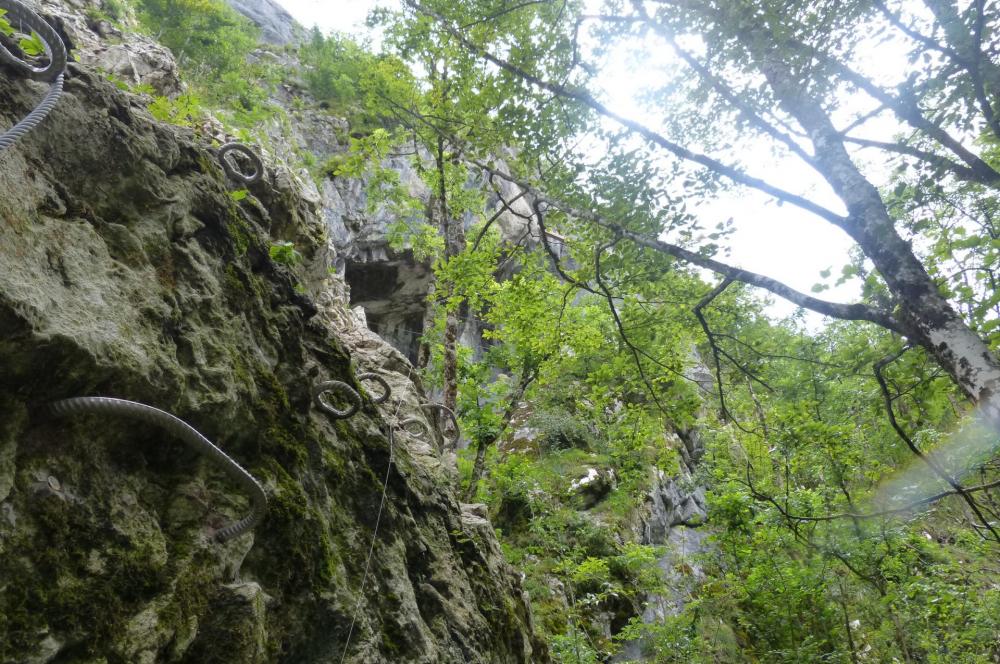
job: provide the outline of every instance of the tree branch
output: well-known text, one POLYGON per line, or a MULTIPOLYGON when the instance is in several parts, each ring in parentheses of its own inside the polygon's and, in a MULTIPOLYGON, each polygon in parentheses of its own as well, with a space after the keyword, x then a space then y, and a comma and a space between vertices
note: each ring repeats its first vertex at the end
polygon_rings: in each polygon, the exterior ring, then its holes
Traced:
MULTIPOLYGON (((950 496, 959 495, 957 490, 949 490, 940 492, 913 502, 901 507, 866 513, 845 512, 816 516, 797 515, 786 510, 772 497, 757 490, 753 483, 749 481, 748 486, 754 499, 767 502, 776 508, 783 517, 789 520, 804 522, 825 522, 848 519, 855 520, 867 520, 900 514, 908 513, 919 507, 932 504, 950 496)), ((1000 487, 1000 480, 964 488, 965 493, 974 493, 1000 487)))
POLYGON ((933 166, 942 168, 953 174, 959 179, 965 181, 980 182, 979 175, 971 168, 955 162, 947 158, 929 151, 898 143, 886 142, 842 135, 842 140, 847 143, 858 145, 862 147, 869 147, 914 157, 933 166))
POLYGON ((1000 182, 1000 174, 988 164, 966 148, 957 140, 925 116, 914 99, 897 97, 883 90, 867 78, 855 71, 845 64, 810 47, 800 43, 798 47, 803 48, 828 65, 843 79, 853 84, 892 111, 901 119, 934 140, 957 156, 961 161, 967 164, 975 175, 978 182, 994 185, 1000 182))
POLYGON ((714 288, 708 293, 694 306, 693 311, 699 322, 709 342, 715 363, 715 374, 720 403, 722 418, 724 423, 728 420, 736 421, 726 407, 719 349, 712 332, 702 312, 703 308, 709 304, 718 296, 733 282, 732 278, 727 276, 714 288))
POLYGON ((951 486, 954 493, 959 494, 983 525, 992 535, 1000 544, 1000 534, 992 526, 982 513, 976 501, 960 483, 954 479, 932 459, 923 453, 900 425, 895 415, 892 397, 886 380, 883 374, 884 368, 902 356, 910 348, 908 346, 896 353, 880 360, 873 365, 875 376, 882 393, 886 410, 891 426, 915 456, 925 463, 937 476, 951 486))
POLYGON ((813 156, 802 149, 794 139, 767 121, 738 96, 737 92, 719 77, 713 74, 689 52, 681 47, 674 38, 661 24, 653 20, 645 10, 640 0, 632 0, 633 7, 646 25, 667 42, 678 56, 704 80, 710 84, 722 97, 736 108, 752 125, 783 144, 794 154, 810 166, 814 166, 813 156))
POLYGON ((769 277, 723 263, 676 245, 633 232, 590 211, 580 210, 543 194, 531 185, 478 160, 471 160, 476 166, 507 180, 530 192, 538 202, 543 202, 569 215, 613 231, 638 244, 743 283, 761 288, 802 307, 830 317, 845 320, 864 320, 901 334, 905 334, 903 327, 889 312, 862 303, 850 304, 835 303, 810 296, 769 277))
POLYGON ((583 89, 573 89, 544 80, 505 60, 493 55, 467 38, 461 31, 451 26, 449 21, 438 13, 426 8, 416 0, 404 0, 404 3, 416 11, 435 18, 444 30, 471 52, 509 73, 536 87, 578 102, 603 116, 615 121, 630 131, 663 148, 682 160, 693 162, 735 182, 756 189, 777 199, 812 213, 838 226, 847 222, 847 218, 805 198, 747 174, 736 168, 709 156, 689 150, 650 128, 613 111, 583 89))

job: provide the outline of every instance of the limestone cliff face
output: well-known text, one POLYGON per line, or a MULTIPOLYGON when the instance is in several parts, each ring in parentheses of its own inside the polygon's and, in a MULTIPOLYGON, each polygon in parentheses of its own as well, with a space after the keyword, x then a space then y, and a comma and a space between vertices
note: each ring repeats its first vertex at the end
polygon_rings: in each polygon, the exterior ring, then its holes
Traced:
MULTIPOLYGON (((343 285, 327 275, 334 256, 321 204, 302 190, 300 179, 268 158, 268 176, 237 202, 213 153, 193 132, 154 121, 141 99, 117 89, 94 69, 109 48, 83 14, 87 1, 43 6, 82 53, 67 73, 67 93, 52 116, 24 141, 0 156, 0 537, 0 662, 337 662, 400 662, 546 662, 544 648, 535 642, 528 608, 516 573, 505 563, 488 522, 458 504, 434 442, 390 431, 403 417, 422 417, 423 390, 405 357, 363 326, 348 309, 343 285), (44 408, 52 400, 83 395, 113 396, 149 403, 185 419, 225 450, 265 486, 271 507, 253 533, 219 544, 210 537, 216 529, 246 513, 248 498, 217 469, 160 429, 131 421, 85 416, 54 420, 44 408), (360 370, 380 372, 391 384, 394 398, 379 407, 366 398, 360 414, 335 422, 313 406, 310 391, 318 380, 354 380, 360 370), (294 272, 268 258, 271 239, 292 236, 307 262, 294 272), (386 500, 368 564, 385 477, 386 500)), ((0 70, 0 126, 8 126, 31 107, 41 87, 0 70)), ((151 72, 169 84, 169 66, 141 57, 156 45, 125 39, 123 62, 148 62, 151 72)))

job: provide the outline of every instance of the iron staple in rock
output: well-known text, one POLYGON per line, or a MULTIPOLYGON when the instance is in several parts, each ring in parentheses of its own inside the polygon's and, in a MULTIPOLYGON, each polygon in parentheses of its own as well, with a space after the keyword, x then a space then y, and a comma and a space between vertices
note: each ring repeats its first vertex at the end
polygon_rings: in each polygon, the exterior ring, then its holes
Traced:
POLYGON ((409 434, 417 436, 428 436, 430 432, 426 424, 421 418, 414 417, 403 419, 399 424, 400 429, 409 434), (407 430, 407 425, 418 424, 421 429, 421 433, 416 433, 408 429, 407 430))
POLYGON ((377 396, 372 396, 373 403, 380 404, 386 401, 391 396, 391 389, 386 380, 376 373, 369 372, 365 373, 359 374, 356 377, 359 383, 363 381, 372 381, 378 383, 382 388, 382 393, 377 396))
POLYGON ((248 147, 240 143, 232 142, 223 145, 218 152, 218 158, 226 173, 233 179, 243 184, 248 185, 254 184, 262 179, 264 172, 263 162, 258 154, 248 147), (229 154, 239 154, 249 160, 254 170, 248 175, 242 172, 235 160, 231 158, 229 154))
POLYGON ((360 395, 349 385, 345 382, 333 380, 335 381, 327 381, 317 384, 313 390, 313 397, 314 401, 319 408, 336 419, 345 419, 353 416, 360 408, 362 404, 360 395), (343 394, 349 402, 347 408, 339 409, 331 405, 321 397, 324 392, 336 390, 343 394))

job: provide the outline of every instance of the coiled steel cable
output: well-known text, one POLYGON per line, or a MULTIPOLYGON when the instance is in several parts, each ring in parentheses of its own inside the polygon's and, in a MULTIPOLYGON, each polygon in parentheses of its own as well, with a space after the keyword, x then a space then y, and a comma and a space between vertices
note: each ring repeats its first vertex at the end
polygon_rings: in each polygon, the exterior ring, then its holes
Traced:
POLYGON ((380 404, 386 401, 391 396, 391 389, 386 380, 379 375, 374 373, 369 372, 367 373, 358 374, 356 377, 359 382, 367 380, 378 383, 382 388, 382 393, 377 396, 372 396, 373 403, 380 404))
POLYGON ((52 26, 17 0, 0 0, 0 9, 6 10, 5 18, 18 30, 25 33, 29 30, 37 34, 44 43, 50 61, 46 67, 36 67, 14 55, 0 42, 0 62, 10 65, 29 78, 40 81, 51 82, 50 89, 38 106, 23 119, 0 136, 0 152, 9 148, 40 124, 56 105, 63 91, 64 75, 67 59, 67 52, 64 42, 52 26))
POLYGON ((259 155, 248 147, 240 143, 233 142, 222 145, 218 152, 218 158, 226 173, 234 180, 246 185, 253 184, 261 180, 264 174, 264 168, 263 163, 259 155), (238 153, 249 160, 254 170, 248 175, 243 173, 233 159, 229 157, 230 153, 238 153))
POLYGON ((447 415, 451 422, 454 432, 453 436, 450 436, 446 439, 454 446, 456 446, 461 436, 461 431, 454 411, 445 405, 431 402, 421 403, 421 407, 427 409, 436 409, 447 415))
POLYGON ((136 402, 106 397, 76 397, 53 402, 49 407, 52 414, 60 416, 88 413, 123 416, 158 426, 180 439, 190 447, 219 465, 226 474, 251 495, 251 512, 246 517, 218 531, 215 536, 218 541, 223 542, 247 532, 262 519, 267 510, 267 498, 263 488, 247 471, 190 425, 171 414, 151 406, 136 402))
POLYGON ((313 389, 313 398, 318 407, 336 419, 345 419, 354 415, 360 408, 362 404, 360 395, 349 385, 341 381, 328 381, 317 384, 313 389), (331 405, 321 397, 324 392, 336 390, 344 395, 349 403, 346 408, 339 409, 331 405))

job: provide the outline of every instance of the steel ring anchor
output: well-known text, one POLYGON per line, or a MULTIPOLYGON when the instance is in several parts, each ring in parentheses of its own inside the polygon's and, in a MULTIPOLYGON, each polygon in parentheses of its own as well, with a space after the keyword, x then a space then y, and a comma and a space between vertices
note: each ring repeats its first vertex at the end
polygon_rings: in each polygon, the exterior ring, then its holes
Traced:
POLYGON ((378 383, 382 389, 382 393, 376 396, 372 396, 372 402, 376 404, 380 404, 386 401, 391 396, 391 389, 386 380, 379 375, 375 373, 368 372, 368 373, 357 374, 356 378, 359 383, 363 381, 372 381, 378 383))
MULTIPOLYGON (((425 409, 435 409, 446 415, 451 423, 454 434, 445 438, 455 447, 461 438, 461 431, 454 411, 445 405, 431 402, 427 402, 420 405, 425 409)), ((442 427, 442 434, 444 432, 442 427)))
POLYGON ((410 417, 399 422, 399 426, 402 431, 412 436, 419 437, 421 436, 425 438, 429 436, 430 431, 426 423, 422 419, 414 417, 410 417), (420 431, 419 433, 412 430, 406 427, 414 425, 419 425, 420 431))
POLYGON ((340 381, 328 381, 317 384, 313 389, 313 399, 317 406, 335 419, 345 419, 351 417, 360 409, 362 404, 360 395, 347 383, 340 381), (336 408, 323 399, 323 393, 335 390, 342 394, 349 403, 346 408, 336 408))
POLYGON ((0 61, 8 64, 19 70, 21 74, 33 80, 48 82, 54 82, 65 70, 68 56, 63 40, 51 25, 18 0, 0 0, 0 9, 6 10, 5 19, 19 32, 25 32, 25 27, 38 35, 44 46, 50 62, 44 67, 36 67, 30 63, 16 56, 0 43, 0 61))
POLYGON ((254 184, 262 179, 264 174, 264 168, 263 163, 259 155, 248 147, 240 143, 232 142, 223 145, 218 152, 218 159, 227 175, 234 180, 246 185, 254 184), (253 169, 252 173, 248 175, 242 172, 236 161, 230 154, 238 154, 249 161, 253 169))

